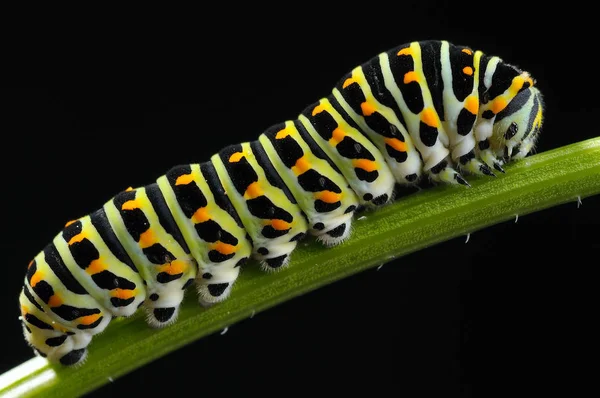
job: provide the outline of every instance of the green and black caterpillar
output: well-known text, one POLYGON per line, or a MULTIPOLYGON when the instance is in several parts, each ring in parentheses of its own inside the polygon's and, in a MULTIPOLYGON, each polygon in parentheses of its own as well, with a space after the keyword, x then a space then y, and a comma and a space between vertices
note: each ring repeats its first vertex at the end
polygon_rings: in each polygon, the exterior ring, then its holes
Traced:
POLYGON ((342 77, 329 95, 305 108, 297 118, 277 124, 264 131, 255 141, 229 146, 202 163, 175 166, 148 186, 125 189, 89 215, 69 222, 29 264, 20 300, 24 336, 37 354, 68 366, 82 362, 92 337, 105 329, 113 317, 128 317, 142 307, 151 326, 165 326, 175 321, 186 288, 194 283, 203 306, 219 302, 228 296, 243 264, 252 257, 267 271, 284 268, 299 241, 310 233, 327 246, 339 244, 350 235, 352 215, 360 208, 382 206, 392 200, 397 185, 414 185, 426 178, 434 182, 469 185, 462 174, 495 175, 506 162, 525 157, 535 146, 543 120, 543 99, 531 75, 495 56, 445 42, 432 40, 405 44, 372 58, 342 77))

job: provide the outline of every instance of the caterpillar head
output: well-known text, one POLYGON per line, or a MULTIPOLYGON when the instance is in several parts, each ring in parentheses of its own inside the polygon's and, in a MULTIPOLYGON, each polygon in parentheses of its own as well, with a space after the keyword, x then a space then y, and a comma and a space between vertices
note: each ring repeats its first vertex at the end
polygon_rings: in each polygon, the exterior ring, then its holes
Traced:
POLYGON ((537 88, 532 86, 518 93, 501 112, 496 115, 493 127, 493 134, 490 139, 490 143, 495 152, 497 157, 506 161, 524 158, 535 146, 542 125, 543 119, 544 106, 541 92, 537 88))

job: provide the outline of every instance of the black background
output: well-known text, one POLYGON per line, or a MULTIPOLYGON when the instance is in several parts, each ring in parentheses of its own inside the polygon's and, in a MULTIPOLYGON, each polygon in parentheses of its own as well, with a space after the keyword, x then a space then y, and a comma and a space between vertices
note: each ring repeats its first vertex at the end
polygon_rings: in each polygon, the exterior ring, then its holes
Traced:
MULTIPOLYGON (((318 4, 283 10, 256 7, 249 18, 241 11, 189 14, 184 9, 172 17, 126 19, 98 25, 93 34, 81 33, 88 21, 83 17, 72 30, 62 26, 65 40, 48 38, 44 29, 12 42, 15 53, 4 52, 6 65, 14 66, 14 87, 1 89, 3 235, 0 241, 2 256, 0 314, 2 321, 0 373, 33 356, 22 337, 18 320, 18 296, 27 263, 69 220, 93 211, 121 189, 151 182, 175 164, 204 161, 223 146, 253 139, 272 124, 295 117, 305 106, 326 95, 344 73, 382 51, 412 40, 443 39, 496 55, 532 73, 544 95, 548 111, 538 150, 542 151, 597 136, 598 75, 593 66, 593 28, 574 2, 569 9, 547 9, 551 16, 539 17, 539 9, 521 2, 493 9, 421 2, 388 8, 385 4, 346 5, 335 15, 324 16, 318 4), (131 28, 116 32, 115 24, 131 28)), ((585 362, 595 338, 596 297, 592 271, 598 264, 600 201, 597 197, 528 215, 472 234, 467 245, 463 236, 327 286, 229 327, 228 333, 209 336, 88 394, 95 397, 143 392, 211 394, 245 393, 287 396, 291 392, 317 394, 325 391, 343 395, 363 390, 371 394, 415 396, 486 396, 491 392, 551 392, 583 387, 592 374, 585 362)))

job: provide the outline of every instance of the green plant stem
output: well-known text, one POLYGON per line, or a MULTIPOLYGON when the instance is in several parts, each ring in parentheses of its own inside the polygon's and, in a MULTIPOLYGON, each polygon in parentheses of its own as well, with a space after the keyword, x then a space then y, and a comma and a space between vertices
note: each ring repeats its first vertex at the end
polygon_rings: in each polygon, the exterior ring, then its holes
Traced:
POLYGON ((90 345, 88 359, 83 366, 74 368, 48 365, 46 361, 39 358, 33 359, 0 376, 0 396, 23 396, 66 397, 82 395, 180 347, 284 301, 355 273, 427 247, 516 217, 568 202, 573 202, 600 193, 600 137, 535 155, 507 167, 507 173, 496 178, 470 178, 471 189, 460 186, 440 186, 411 195, 378 210, 363 213, 354 220, 352 237, 340 246, 327 249, 310 239, 301 242, 294 253, 289 267, 279 272, 269 274, 261 272, 255 264, 245 267, 229 299, 208 309, 201 308, 190 293, 184 302, 177 322, 165 329, 157 330, 147 327, 140 312, 131 318, 114 321, 103 334, 95 337, 90 345))

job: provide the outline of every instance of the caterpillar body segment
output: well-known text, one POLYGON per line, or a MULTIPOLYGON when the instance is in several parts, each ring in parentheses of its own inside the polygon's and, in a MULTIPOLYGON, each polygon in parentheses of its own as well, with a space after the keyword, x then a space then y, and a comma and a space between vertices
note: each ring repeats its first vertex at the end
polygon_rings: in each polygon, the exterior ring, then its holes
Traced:
POLYGON ((419 153, 416 149, 408 132, 405 127, 403 116, 390 107, 379 101, 386 98, 376 98, 369 83, 373 79, 377 79, 375 70, 367 66, 356 68, 341 81, 333 90, 333 95, 338 105, 338 111, 353 122, 357 124, 360 130, 367 134, 384 158, 397 183, 404 184, 411 184, 419 180, 422 174, 423 163, 419 153), (373 77, 368 80, 367 73, 373 77))
POLYGON ((257 142, 251 142, 227 147, 212 157, 212 161, 233 205, 252 241, 254 246, 253 257, 261 261, 265 269, 272 269, 279 268, 287 264, 289 260, 289 256, 296 246, 298 240, 305 236, 308 227, 304 214, 295 199, 274 169, 261 145, 257 142))
POLYGON ((212 164, 209 162, 201 164, 183 165, 173 168, 156 181, 163 194, 175 221, 197 264, 198 270, 196 284, 201 304, 209 305, 223 300, 228 296, 232 286, 239 274, 240 268, 251 256, 252 246, 243 225, 223 187, 212 164))
POLYGON ((507 162, 523 158, 534 149, 542 127, 544 108, 542 95, 529 74, 495 56, 444 41, 431 40, 404 44, 385 52, 350 70, 333 87, 331 93, 303 109, 296 118, 273 125, 251 141, 226 147, 202 163, 177 165, 149 185, 123 190, 94 212, 68 223, 29 264, 19 299, 24 336, 37 354, 65 365, 82 364, 93 336, 103 331, 114 317, 130 317, 139 307, 146 311, 148 324, 159 328, 174 322, 188 286, 195 284, 201 305, 211 305, 228 298, 243 266, 250 258, 258 261, 267 272, 286 267, 299 241, 310 234, 327 246, 338 244, 350 236, 353 214, 361 207, 376 208, 392 201, 396 185, 414 185, 426 178, 435 182, 468 185, 462 173, 491 176, 507 162))
POLYGON ((344 240, 350 234, 350 225, 353 214, 360 204, 357 195, 348 184, 345 178, 320 150, 315 144, 311 145, 304 140, 300 132, 303 128, 298 121, 289 121, 273 126, 259 136, 259 141, 273 165, 305 214, 308 222, 308 232, 328 245, 334 245, 344 240))
POLYGON ((333 107, 328 99, 323 99, 318 103, 309 107, 298 117, 310 136, 328 156, 340 170, 360 200, 361 205, 368 206, 375 206, 385 204, 391 199, 395 183, 393 176, 382 155, 370 141, 357 129, 345 122, 341 116, 333 107))

